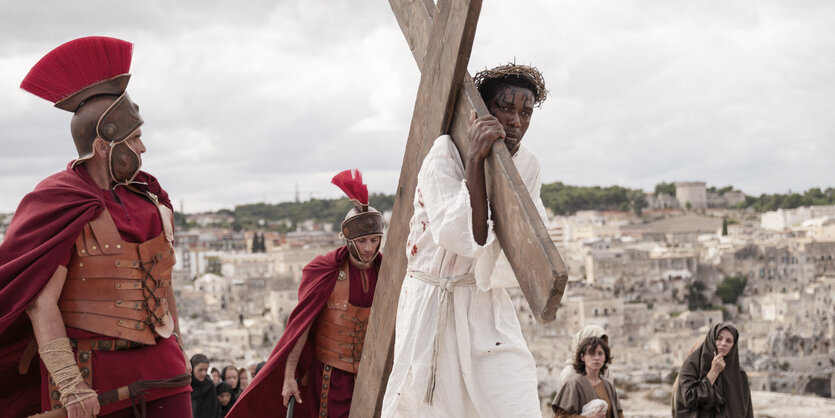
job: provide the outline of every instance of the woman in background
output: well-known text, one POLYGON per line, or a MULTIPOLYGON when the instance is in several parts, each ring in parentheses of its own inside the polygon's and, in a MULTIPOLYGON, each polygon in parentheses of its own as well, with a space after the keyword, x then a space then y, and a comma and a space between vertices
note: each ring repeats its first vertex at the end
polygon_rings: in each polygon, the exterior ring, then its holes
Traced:
POLYGON ((597 418, 623 418, 623 413, 613 384, 605 378, 605 372, 612 358, 608 345, 603 339, 596 337, 587 337, 580 342, 575 353, 574 369, 577 374, 567 380, 557 393, 552 403, 552 407, 556 417, 576 417, 585 416, 597 418))
POLYGON ((221 372, 221 378, 223 383, 227 383, 231 388, 231 400, 230 407, 234 404, 242 392, 239 379, 238 370, 235 366, 230 365, 223 368, 221 372))
POLYGON ((713 417, 754 418, 749 385, 746 373, 740 368, 738 351, 739 341, 739 332, 733 324, 722 321, 711 328, 701 346, 690 354, 685 360, 679 374, 679 386, 676 393, 675 417, 690 417, 694 418, 713 417))
POLYGON ((218 418, 220 415, 220 408, 216 394, 215 386, 211 378, 207 378, 209 363, 209 359, 203 354, 196 354, 190 360, 192 366, 191 393, 192 414, 193 418, 218 418))
POLYGON ((250 381, 250 377, 247 368, 240 368, 238 371, 238 375, 239 385, 241 392, 246 389, 250 381))
POLYGON ((589 337, 596 337, 601 339, 608 345, 610 343, 605 329, 598 325, 587 325, 580 330, 573 338, 571 349, 571 355, 566 360, 566 364, 560 375, 557 387, 557 392, 561 389, 564 384, 571 378, 577 374, 574 368, 575 356, 580 342, 589 337))

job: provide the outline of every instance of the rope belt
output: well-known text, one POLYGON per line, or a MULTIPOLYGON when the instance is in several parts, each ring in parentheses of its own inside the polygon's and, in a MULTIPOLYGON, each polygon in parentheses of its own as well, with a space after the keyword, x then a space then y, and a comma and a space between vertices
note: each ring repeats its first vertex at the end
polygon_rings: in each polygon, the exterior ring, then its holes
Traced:
POLYGON ((436 376, 438 365, 438 357, 444 330, 446 329, 448 316, 450 307, 449 302, 450 296, 456 287, 471 287, 476 285, 475 275, 470 273, 449 278, 441 278, 419 271, 415 270, 410 267, 407 271, 407 274, 428 284, 437 286, 441 288, 439 304, 438 303, 436 332, 434 338, 432 356, 430 367, 430 374, 424 399, 424 403, 431 405, 433 398, 433 394, 436 382, 436 376))

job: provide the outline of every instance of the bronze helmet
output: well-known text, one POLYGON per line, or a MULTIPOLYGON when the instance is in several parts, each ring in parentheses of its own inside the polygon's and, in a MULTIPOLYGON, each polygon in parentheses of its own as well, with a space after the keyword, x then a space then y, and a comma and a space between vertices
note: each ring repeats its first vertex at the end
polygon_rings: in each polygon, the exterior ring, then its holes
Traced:
POLYGON ((341 188, 351 200, 354 207, 347 213, 341 225, 340 235, 346 239, 349 253, 355 265, 361 268, 368 268, 373 262, 380 250, 380 244, 378 244, 374 257, 367 262, 363 261, 356 246, 354 240, 364 237, 376 235, 382 236, 384 227, 382 213, 368 205, 368 195, 367 186, 362 183, 362 176, 358 169, 346 170, 338 174, 333 178, 332 183, 341 188))
POLYGON ((130 78, 129 70, 133 47, 131 43, 113 38, 91 36, 70 41, 52 50, 33 67, 21 83, 21 88, 54 103, 56 107, 74 113, 71 125, 71 133, 80 157, 73 162, 73 166, 91 158, 93 154, 93 142, 97 136, 110 144, 110 174, 115 183, 126 184, 133 180, 141 166, 141 156, 124 141, 144 123, 135 105, 125 91, 130 78))

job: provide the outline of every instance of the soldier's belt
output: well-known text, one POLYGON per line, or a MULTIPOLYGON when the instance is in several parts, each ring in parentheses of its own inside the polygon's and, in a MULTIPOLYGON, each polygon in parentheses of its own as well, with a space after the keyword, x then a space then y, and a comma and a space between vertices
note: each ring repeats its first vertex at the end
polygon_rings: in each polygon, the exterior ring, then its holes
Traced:
MULTIPOLYGON (((90 349, 93 351, 119 351, 130 350, 146 346, 146 344, 136 342, 123 339, 117 339, 113 340, 109 339, 85 339, 90 341, 90 349)), ((79 339, 70 339, 70 346, 75 349, 79 346, 79 339)))

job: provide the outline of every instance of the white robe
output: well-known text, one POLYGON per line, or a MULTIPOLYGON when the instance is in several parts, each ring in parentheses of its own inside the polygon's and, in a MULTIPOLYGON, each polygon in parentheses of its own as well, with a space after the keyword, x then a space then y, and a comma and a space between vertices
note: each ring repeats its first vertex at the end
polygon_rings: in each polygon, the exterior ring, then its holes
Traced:
MULTIPOLYGON (((401 289, 397 315, 394 360, 383 403, 382 417, 541 417, 535 363, 524 339, 514 306, 505 288, 519 286, 507 262, 496 264, 502 250, 494 234, 492 221, 488 220, 488 238, 482 247, 473 240, 471 207, 461 158, 450 136, 438 137, 423 163, 419 173, 406 252, 410 269, 439 280, 466 277, 475 285, 452 287, 449 295, 441 286, 416 278, 416 273, 407 273, 401 289), (425 403, 424 398, 430 379, 436 327, 444 322, 437 359, 432 405, 425 403), (443 297, 448 298, 448 309, 440 309, 443 297)), ((546 214, 540 196, 541 181, 539 160, 522 145, 513 160, 543 220, 546 214)))

